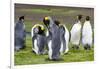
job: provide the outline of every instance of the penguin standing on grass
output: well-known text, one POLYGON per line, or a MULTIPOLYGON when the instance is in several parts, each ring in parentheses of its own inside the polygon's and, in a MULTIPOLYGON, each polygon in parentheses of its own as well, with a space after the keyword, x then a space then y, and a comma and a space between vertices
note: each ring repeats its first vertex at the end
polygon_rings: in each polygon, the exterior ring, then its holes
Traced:
POLYGON ((82 43, 84 47, 85 50, 87 50, 91 49, 92 45, 92 29, 90 21, 90 17, 88 16, 86 16, 85 23, 84 21, 82 32, 82 43))
POLYGON ((26 33, 25 30, 24 17, 25 16, 21 16, 20 18, 19 16, 19 21, 16 23, 15 28, 15 50, 18 51, 21 49, 25 48, 26 47, 25 44, 26 33))
POLYGON ((77 17, 77 21, 73 26, 70 33, 71 33, 71 39, 70 40, 73 46, 72 47, 72 48, 77 49, 79 49, 79 46, 81 34, 81 23, 82 15, 78 15, 77 17))
POLYGON ((69 49, 68 45, 69 43, 69 32, 65 25, 61 25, 59 26, 60 28, 60 34, 61 38, 60 36, 61 40, 61 47, 60 52, 66 54, 68 53, 69 49))
POLYGON ((56 25, 58 25, 60 29, 60 34, 61 46, 60 51, 61 55, 68 53, 69 49, 68 45, 69 41, 69 32, 65 25, 64 24, 60 24, 60 22, 56 20, 55 21, 56 25))
POLYGON ((47 53, 46 52, 45 50, 46 42, 45 30, 43 26, 44 25, 37 24, 33 26, 31 31, 32 39, 33 46, 32 47, 33 52, 35 52, 35 54, 39 55, 47 53))
POLYGON ((61 45, 60 36, 60 32, 59 28, 54 22, 51 17, 45 17, 43 20, 44 23, 48 29, 48 38, 47 36, 48 42, 48 46, 49 50, 48 55, 49 55, 49 59, 55 61, 60 59, 60 51, 61 45))

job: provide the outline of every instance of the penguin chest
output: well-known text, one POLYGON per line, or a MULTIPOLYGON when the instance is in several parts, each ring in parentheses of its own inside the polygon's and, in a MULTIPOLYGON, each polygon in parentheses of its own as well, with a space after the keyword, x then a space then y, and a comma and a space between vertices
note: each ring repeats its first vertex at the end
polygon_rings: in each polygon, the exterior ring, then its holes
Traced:
POLYGON ((82 40, 83 44, 87 44, 91 45, 92 43, 92 32, 91 25, 89 23, 85 23, 83 27, 82 34, 82 40))
POLYGON ((74 26, 71 31, 71 42, 74 44, 79 44, 80 36, 81 30, 81 26, 82 25, 78 24, 74 26))

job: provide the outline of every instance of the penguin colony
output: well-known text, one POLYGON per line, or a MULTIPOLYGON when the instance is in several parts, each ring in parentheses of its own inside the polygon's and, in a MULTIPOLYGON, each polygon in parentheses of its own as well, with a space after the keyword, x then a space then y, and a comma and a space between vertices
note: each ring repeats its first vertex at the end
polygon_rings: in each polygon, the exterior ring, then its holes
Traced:
MULTIPOLYGON (((52 17, 48 16, 43 18, 43 21, 44 25, 39 24, 35 24, 32 28, 31 30, 32 44, 32 51, 37 55, 49 54, 48 55, 49 60, 53 60, 53 61, 61 59, 61 55, 62 57, 63 55, 68 53, 69 49, 69 42, 71 42, 73 50, 74 49, 79 49, 80 42, 82 42, 83 48, 86 50, 90 50, 92 46, 92 29, 90 19, 89 15, 88 17, 87 15, 83 24, 83 27, 82 25, 81 18, 82 20, 82 15, 77 15, 77 19, 75 23, 72 27, 70 31, 69 33, 69 31, 64 24, 61 24, 60 21, 56 20, 53 20, 52 17), (82 40, 81 38, 82 36, 82 40)), ((25 48, 26 47, 25 44, 26 33, 25 31, 24 16, 20 16, 18 21, 15 26, 15 50, 18 51, 21 49, 25 48)))

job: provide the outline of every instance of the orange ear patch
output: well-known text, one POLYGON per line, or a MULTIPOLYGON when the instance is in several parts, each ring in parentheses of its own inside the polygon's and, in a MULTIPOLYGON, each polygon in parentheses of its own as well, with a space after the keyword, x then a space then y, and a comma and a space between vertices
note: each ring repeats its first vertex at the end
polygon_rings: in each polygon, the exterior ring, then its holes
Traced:
POLYGON ((45 20, 49 20, 49 18, 47 17, 45 17, 45 20))

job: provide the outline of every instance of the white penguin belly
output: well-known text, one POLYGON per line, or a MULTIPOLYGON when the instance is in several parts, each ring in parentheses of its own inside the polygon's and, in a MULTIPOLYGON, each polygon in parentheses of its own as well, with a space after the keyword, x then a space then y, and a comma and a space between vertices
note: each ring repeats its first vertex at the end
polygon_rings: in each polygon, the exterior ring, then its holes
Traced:
POLYGON ((52 42, 51 39, 48 43, 49 50, 48 55, 49 53, 49 58, 52 59, 52 44, 51 46, 52 42))
POLYGON ((38 49, 39 51, 37 44, 37 40, 35 38, 34 43, 34 49, 36 53, 37 55, 38 53, 38 49))
POLYGON ((78 26, 78 24, 74 26, 71 31, 71 43, 77 45, 79 44, 80 38, 81 29, 81 25, 79 24, 78 26))
POLYGON ((66 54, 69 50, 68 43, 69 45, 69 32, 67 28, 66 29, 65 37, 66 43, 66 48, 65 52, 66 54))
POLYGON ((61 46, 60 51, 61 55, 63 55, 63 42, 61 42, 61 46))
POLYGON ((86 22, 86 24, 85 22, 83 27, 82 34, 82 41, 83 45, 89 44, 91 47, 92 43, 92 29, 90 24, 86 22))

